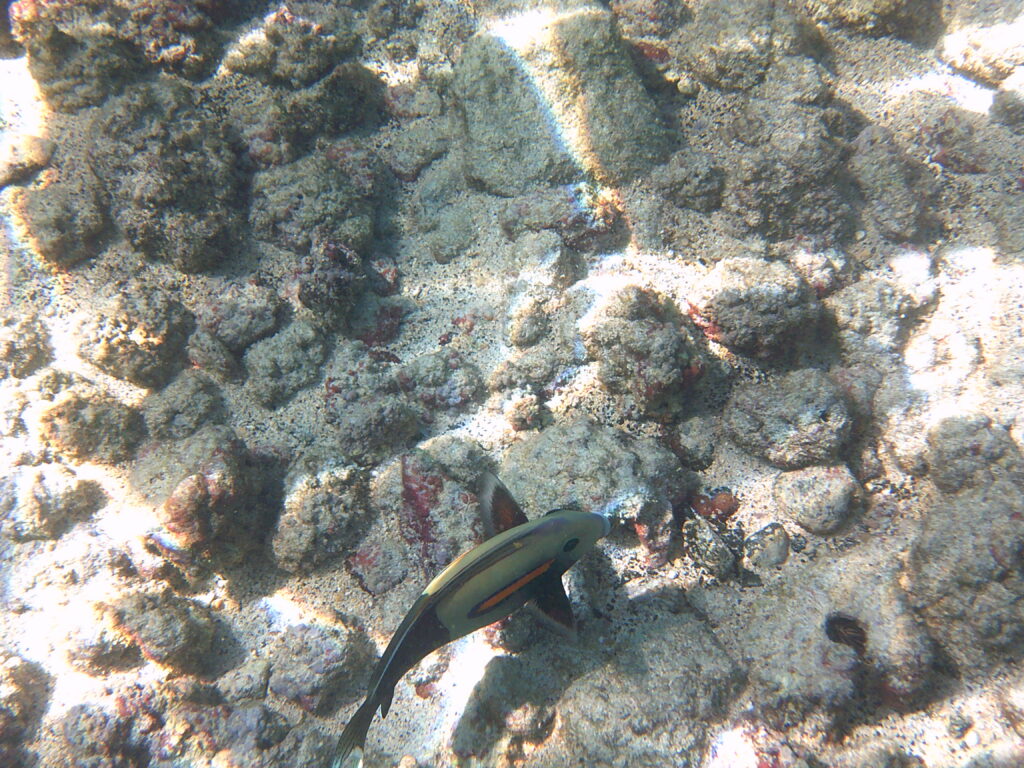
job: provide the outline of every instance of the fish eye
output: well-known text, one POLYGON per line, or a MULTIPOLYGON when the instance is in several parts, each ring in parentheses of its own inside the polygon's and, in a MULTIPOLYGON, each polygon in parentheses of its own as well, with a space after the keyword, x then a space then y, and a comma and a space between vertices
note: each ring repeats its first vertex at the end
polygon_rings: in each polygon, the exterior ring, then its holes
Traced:
POLYGON ((579 538, 573 538, 568 540, 563 547, 563 552, 569 552, 577 546, 579 542, 579 538))

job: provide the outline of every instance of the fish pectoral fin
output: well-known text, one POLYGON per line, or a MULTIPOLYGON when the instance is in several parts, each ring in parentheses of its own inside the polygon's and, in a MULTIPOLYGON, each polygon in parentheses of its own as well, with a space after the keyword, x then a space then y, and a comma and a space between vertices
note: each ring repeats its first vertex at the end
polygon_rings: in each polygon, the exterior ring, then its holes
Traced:
POLYGON ((546 574, 537 580, 537 586, 532 598, 528 605, 535 617, 545 626, 561 636, 574 640, 576 639, 576 620, 569 600, 562 583, 560 574, 546 574))
POLYGON ((489 538, 518 525, 528 522, 527 517, 508 490, 495 475, 486 471, 481 478, 478 495, 479 511, 485 534, 489 538))

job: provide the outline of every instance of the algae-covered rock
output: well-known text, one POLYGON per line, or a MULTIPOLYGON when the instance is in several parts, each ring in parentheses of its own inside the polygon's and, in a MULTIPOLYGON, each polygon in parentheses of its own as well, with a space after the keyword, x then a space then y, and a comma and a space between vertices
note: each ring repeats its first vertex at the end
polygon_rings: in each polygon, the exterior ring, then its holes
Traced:
POLYGON ((179 302, 153 284, 132 280, 98 308, 90 321, 80 348, 82 356, 109 374, 146 387, 156 387, 165 383, 182 361, 184 346, 192 325, 192 317, 179 302))
POLYGON ((842 25, 863 32, 876 35, 883 34, 912 35, 920 30, 933 28, 941 17, 941 4, 933 0, 803 0, 803 6, 814 19, 842 25))
POLYGON ((788 5, 775 3, 770 0, 740 0, 732 2, 705 2, 696 4, 693 22, 681 27, 678 39, 674 41, 671 50, 682 69, 692 72, 699 78, 719 88, 731 90, 746 90, 761 82, 773 59, 779 54, 802 49, 805 35, 788 5))
POLYGON ((824 306, 834 319, 838 339, 846 355, 853 359, 882 352, 891 353, 898 350, 910 321, 914 302, 900 287, 891 281, 879 278, 866 277, 838 291, 825 299, 824 306))
POLYGON ((357 251, 367 245, 373 232, 373 218, 368 194, 372 189, 360 189, 357 178, 343 170, 340 163, 328 156, 328 152, 315 152, 296 161, 257 173, 253 181, 252 196, 253 202, 249 217, 255 235, 281 247, 301 253, 309 248, 315 236, 340 243, 357 251))
POLYGON ((237 252, 243 231, 246 181, 239 152, 222 119, 207 111, 191 86, 167 78, 135 88, 97 112, 90 127, 96 142, 95 155, 90 160, 111 196, 111 217, 134 247, 154 259, 169 261, 184 272, 197 272, 215 267, 237 252))
POLYGON ((794 469, 817 463, 834 461, 850 437, 852 422, 844 398, 836 386, 825 373, 811 368, 791 372, 770 383, 750 383, 738 387, 731 398, 725 414, 724 423, 731 438, 740 446, 781 468, 794 469))
POLYGON ((785 239, 800 235, 817 235, 829 242, 841 241, 853 233, 856 211, 850 200, 844 162, 847 152, 846 134, 849 117, 835 110, 827 111, 816 106, 777 100, 769 93, 762 97, 751 98, 736 120, 737 138, 746 146, 736 159, 727 178, 723 207, 744 222, 746 226, 773 239, 785 239))
POLYGON ((247 387, 257 401, 267 407, 277 407, 301 389, 314 381, 326 355, 324 340, 320 332, 308 323, 296 320, 274 335, 255 344, 246 352, 244 360, 249 377, 247 387))
POLYGON ((1024 466, 1019 449, 1002 429, 991 425, 984 417, 948 419, 929 433, 929 458, 934 464, 935 485, 946 492, 939 495, 924 516, 923 530, 911 549, 904 580, 911 602, 923 617, 934 637, 966 674, 976 674, 978 670, 1008 658, 1019 658, 1024 648, 1024 581, 1021 577, 1024 546, 1024 466))
POLYGON ((320 21, 293 14, 285 5, 266 17, 262 27, 245 38, 225 56, 223 65, 226 70, 256 77, 265 83, 293 88, 308 86, 328 74, 340 60, 353 52, 358 42, 354 27, 354 15, 348 7, 329 7, 320 21))
POLYGON ((137 463, 132 477, 136 488, 159 506, 157 514, 164 528, 149 539, 150 543, 173 562, 187 570, 202 563, 230 564, 236 562, 261 541, 263 513, 256 496, 260 483, 252 457, 230 427, 219 425, 207 425, 185 439, 158 443, 137 463))
POLYGON ((254 342, 271 334, 279 326, 281 311, 281 302, 273 290, 265 286, 250 281, 242 283, 233 282, 196 307, 196 319, 199 327, 214 336, 233 352, 242 352, 254 342))
POLYGON ((89 165, 75 162, 62 167, 57 177, 46 184, 27 188, 23 198, 23 209, 29 236, 36 249, 45 261, 59 267, 67 267, 98 255, 110 234, 111 227, 105 189, 99 178, 89 165))
POLYGON ((23 378, 31 374, 49 362, 53 353, 46 327, 37 317, 9 315, 0 320, 0 379, 7 377, 23 378))
POLYGON ((144 434, 143 420, 136 409, 126 406, 112 398, 82 389, 72 389, 59 396, 41 415, 40 430, 42 441, 59 453, 76 460, 91 460, 107 463, 116 463, 129 458, 144 434))
POLYGON ((128 83, 146 76, 159 68, 197 78, 209 72, 221 43, 214 24, 233 11, 232 5, 206 2, 180 3, 173 0, 149 0, 145 2, 93 0, 78 2, 37 2, 33 0, 21 0, 10 4, 14 35, 28 52, 29 68, 48 101, 58 109, 71 111, 99 103, 128 83))
POLYGON ((565 15, 538 16, 529 39, 521 39, 498 24, 470 39, 458 63, 453 84, 460 116, 466 178, 491 192, 504 195, 517 194, 539 183, 568 183, 584 173, 611 183, 627 182, 665 159, 672 148, 671 136, 643 88, 607 10, 586 8, 565 15), (557 114, 570 145, 558 141, 549 124, 548 109, 557 114))
POLYGON ((590 357, 598 361, 598 378, 610 391, 629 394, 643 410, 649 410, 658 406, 696 380, 702 372, 704 364, 695 343, 690 324, 681 317, 673 304, 655 292, 634 286, 628 286, 613 295, 593 313, 589 323, 581 332, 584 345, 590 357))
POLYGON ((721 260, 699 286, 691 301, 691 315, 708 337, 736 351, 764 358, 786 357, 792 350, 793 344, 812 335, 816 329, 821 307, 810 285, 787 264, 746 257, 738 257, 721 260))
MULTIPOLYGON (((725 709, 744 685, 744 670, 724 649, 713 633, 691 613, 666 615, 618 641, 616 657, 603 661, 570 684, 558 703, 559 719, 550 750, 554 753, 560 740, 564 746, 563 765, 577 759, 592 765, 625 765, 647 768, 669 765, 691 768, 699 766, 707 745, 708 724, 724 715, 725 709)), ((526 765, 547 765, 543 748, 526 765)))
POLYGON ((361 692, 371 659, 368 640, 354 631, 331 630, 315 625, 300 624, 288 627, 280 636, 270 651, 272 666, 268 687, 270 692, 292 702, 308 712, 321 713, 327 705, 341 696, 349 698, 361 692))
POLYGON ((204 373, 192 369, 181 372, 163 391, 152 394, 144 400, 142 407, 148 433, 153 437, 178 439, 187 437, 204 426, 222 422, 225 417, 223 398, 217 385, 204 373))
POLYGON ((102 490, 95 482, 81 479, 75 473, 59 464, 48 464, 24 469, 0 481, 0 529, 7 535, 18 540, 41 539, 56 539, 75 522, 85 519, 99 508, 103 499, 102 490))
POLYGON ((854 145, 855 151, 849 165, 855 180, 868 201, 867 215, 884 236, 897 241, 911 240, 917 237, 925 224, 930 200, 934 193, 934 183, 927 168, 901 151, 888 131, 878 126, 867 126, 858 136, 854 145))
POLYGON ((134 642, 148 659, 178 670, 196 671, 209 664, 216 626, 211 612, 207 607, 195 601, 177 597, 167 591, 158 594, 138 593, 122 598, 111 606, 113 625, 134 642))
POLYGON ((860 503, 861 491, 857 481, 845 465, 808 467, 780 474, 775 480, 772 491, 776 504, 806 530, 819 535, 829 535, 843 528, 860 503))
POLYGON ((284 507, 273 536, 272 545, 275 563, 288 572, 307 572, 347 551, 355 550, 359 524, 368 517, 367 489, 364 474, 354 467, 329 466, 315 474, 302 476, 294 480, 284 499, 284 507))

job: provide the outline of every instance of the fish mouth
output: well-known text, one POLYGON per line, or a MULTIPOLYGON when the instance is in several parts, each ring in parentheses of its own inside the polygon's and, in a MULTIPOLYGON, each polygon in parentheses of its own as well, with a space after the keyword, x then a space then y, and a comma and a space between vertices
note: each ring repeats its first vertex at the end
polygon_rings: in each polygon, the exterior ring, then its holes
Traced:
POLYGON ((610 531, 611 527, 611 523, 610 516, 606 515, 598 515, 602 522, 602 530, 601 537, 606 536, 610 531))

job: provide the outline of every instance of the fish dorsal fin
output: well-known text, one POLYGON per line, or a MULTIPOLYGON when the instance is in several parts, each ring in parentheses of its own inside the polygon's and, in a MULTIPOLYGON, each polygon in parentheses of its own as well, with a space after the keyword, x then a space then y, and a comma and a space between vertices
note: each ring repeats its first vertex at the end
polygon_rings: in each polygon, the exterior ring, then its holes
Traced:
POLYGON ((576 640, 576 621, 571 605, 561 580, 561 574, 548 573, 537 579, 537 585, 531 601, 528 605, 536 618, 545 626, 561 636, 572 640, 576 640))
POLYGON ((528 522, 525 515, 508 490, 493 473, 485 472, 481 479, 478 496, 480 516, 482 521, 486 537, 490 538, 497 534, 516 526, 528 522))

